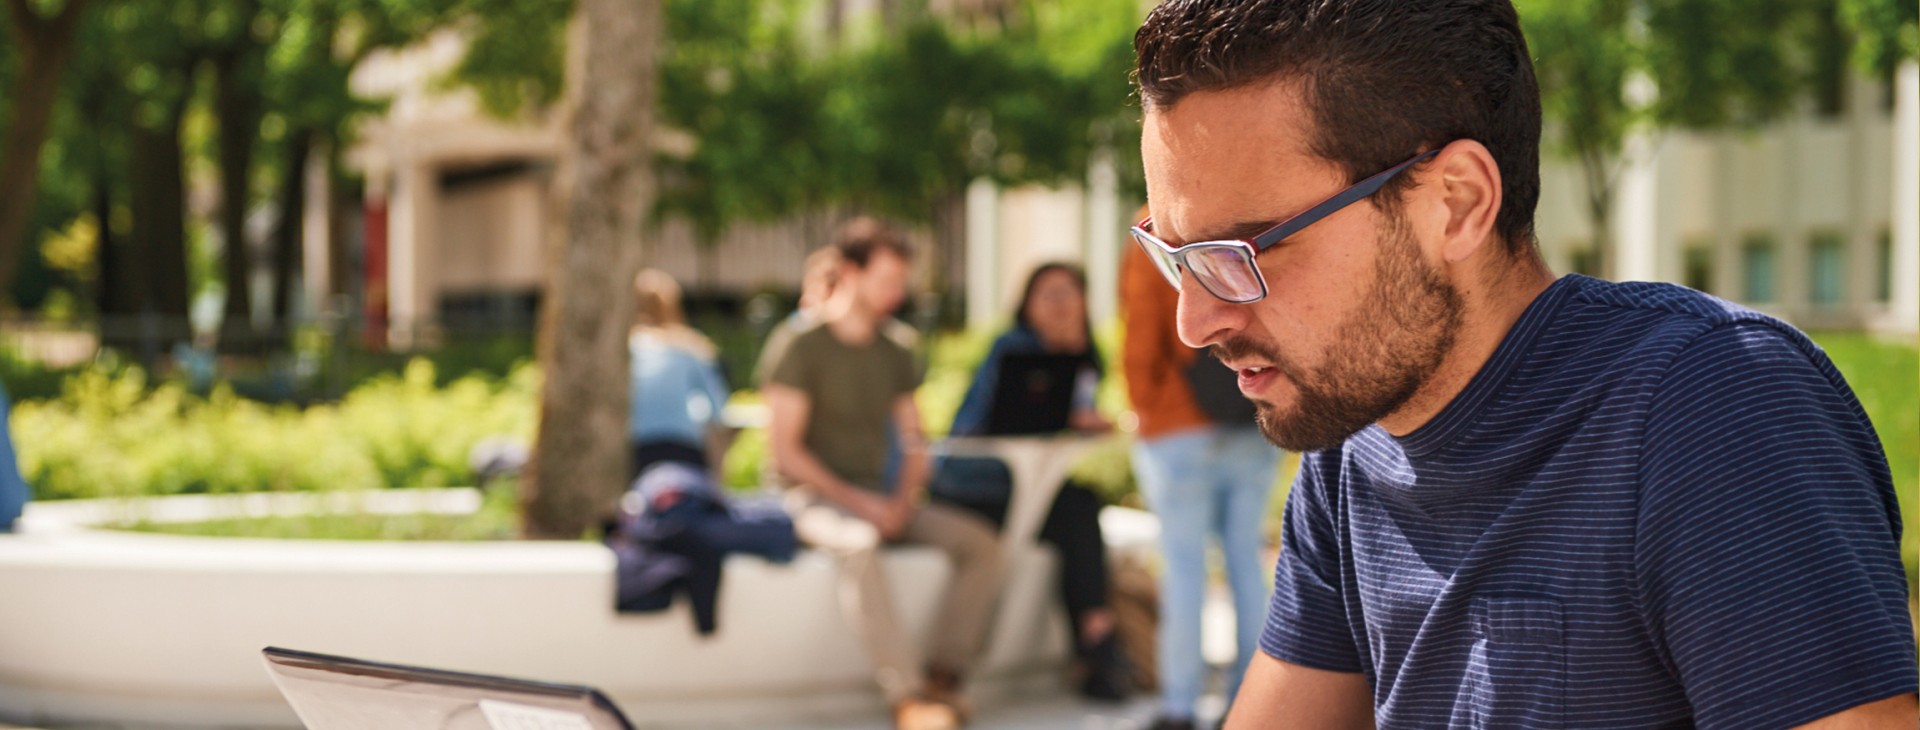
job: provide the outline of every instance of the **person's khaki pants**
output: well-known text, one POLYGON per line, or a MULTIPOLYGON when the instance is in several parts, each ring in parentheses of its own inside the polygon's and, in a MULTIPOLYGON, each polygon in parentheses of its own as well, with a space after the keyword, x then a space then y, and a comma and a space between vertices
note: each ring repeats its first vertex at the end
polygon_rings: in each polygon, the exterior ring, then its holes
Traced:
POLYGON ((1004 569, 999 538, 988 522, 970 513, 935 503, 920 507, 897 543, 938 546, 949 557, 954 570, 937 615, 929 663, 922 663, 920 650, 907 635, 890 596, 882 552, 885 545, 876 526, 810 494, 795 490, 786 503, 801 542, 837 557, 840 566, 839 597, 844 611, 876 670, 876 681, 892 703, 914 696, 923 689, 923 669, 932 665, 964 675, 981 649, 1000 590, 1004 569))

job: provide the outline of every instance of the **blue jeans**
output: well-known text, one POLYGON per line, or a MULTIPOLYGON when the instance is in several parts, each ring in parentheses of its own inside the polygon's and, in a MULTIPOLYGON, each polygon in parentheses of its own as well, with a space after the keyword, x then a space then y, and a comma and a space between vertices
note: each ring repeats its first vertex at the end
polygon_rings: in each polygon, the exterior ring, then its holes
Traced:
POLYGON ((1161 524, 1160 540, 1165 564, 1160 581, 1161 612, 1158 639, 1158 665, 1163 716, 1191 719, 1206 676, 1202 650, 1202 611, 1208 582, 1206 552, 1209 535, 1219 538, 1235 611, 1236 659, 1226 679, 1226 698, 1233 699, 1256 647, 1264 621, 1270 587, 1265 572, 1262 528, 1280 454, 1253 426, 1226 428, 1214 426, 1187 430, 1136 443, 1132 453, 1135 472, 1144 497, 1161 524))

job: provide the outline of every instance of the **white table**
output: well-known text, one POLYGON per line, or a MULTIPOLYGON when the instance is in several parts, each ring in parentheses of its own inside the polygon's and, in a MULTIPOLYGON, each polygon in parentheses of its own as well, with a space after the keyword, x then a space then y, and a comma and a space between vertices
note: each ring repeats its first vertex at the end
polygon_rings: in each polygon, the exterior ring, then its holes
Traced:
POLYGON ((1099 441, 1099 435, 1062 434, 1064 435, 952 437, 939 442, 934 447, 935 454, 948 456, 997 458, 1006 464, 1012 476, 1011 496, 1002 530, 1003 544, 1012 549, 1037 539, 1042 524, 1062 483, 1077 460, 1086 449, 1099 441))

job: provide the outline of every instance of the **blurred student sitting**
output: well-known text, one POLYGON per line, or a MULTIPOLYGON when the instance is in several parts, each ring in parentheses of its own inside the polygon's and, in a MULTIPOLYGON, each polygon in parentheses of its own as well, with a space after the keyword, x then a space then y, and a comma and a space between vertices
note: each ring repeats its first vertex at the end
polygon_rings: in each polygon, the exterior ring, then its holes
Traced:
POLYGON ((732 434, 719 420, 730 391, 717 363, 715 346, 703 335, 685 324, 680 288, 670 276, 656 269, 645 269, 635 278, 636 320, 630 339, 630 417, 628 434, 633 456, 629 481, 643 474, 649 466, 664 462, 679 462, 709 471, 718 470, 732 434))
POLYGON ((967 705, 961 683, 982 649, 1002 578, 999 544, 990 525, 970 513, 938 504, 921 504, 929 466, 922 442, 915 391, 919 384, 910 344, 893 336, 892 315, 906 299, 912 251, 898 235, 868 218, 844 224, 837 241, 837 280, 809 323, 768 346, 762 390, 770 413, 769 442, 801 542, 833 555, 839 562, 843 611, 862 640, 878 684, 894 707, 895 726, 904 730, 951 730, 959 725, 967 705), (931 649, 925 652, 905 626, 892 599, 881 548, 902 543, 937 546, 953 562, 953 573, 941 602, 931 649), (897 445, 902 461, 890 477, 887 472, 889 444, 897 445))
MULTIPOLYGON (((1037 268, 1027 280, 1012 328, 997 338, 974 377, 950 429, 953 436, 997 435, 992 410, 1005 363, 1011 356, 1054 355, 1079 360, 1072 382, 1060 384, 1073 390, 1067 426, 1075 431, 1097 433, 1113 427, 1095 408, 1094 397, 1103 366, 1091 337, 1087 311, 1085 275, 1076 265, 1050 262, 1037 268)), ((1061 557, 1060 590, 1071 621, 1076 652, 1085 672, 1079 690, 1089 698, 1116 701, 1127 697, 1129 672, 1118 644, 1115 616, 1108 605, 1109 581, 1106 547, 1098 520, 1101 503, 1093 491, 1069 479, 1057 494, 1039 536, 1056 547, 1061 557)), ((936 500, 972 509, 997 525, 1003 524, 1012 493, 1011 473, 1000 460, 978 457, 949 457, 940 464, 930 490, 936 500)))

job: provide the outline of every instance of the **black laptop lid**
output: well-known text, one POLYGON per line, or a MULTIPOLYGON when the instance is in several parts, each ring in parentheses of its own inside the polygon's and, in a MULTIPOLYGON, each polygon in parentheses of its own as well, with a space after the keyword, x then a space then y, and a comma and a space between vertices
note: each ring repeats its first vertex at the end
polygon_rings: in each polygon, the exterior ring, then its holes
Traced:
POLYGON ((1079 373, 1087 364, 1086 357, 1077 355, 1041 354, 1010 354, 1002 357, 986 425, 986 435, 1022 435, 1056 433, 1068 428, 1079 373))
POLYGON ((371 728, 398 730, 632 730, 631 724, 605 696, 593 688, 384 663, 270 647, 263 651, 270 675, 308 730, 363 730, 371 728))

